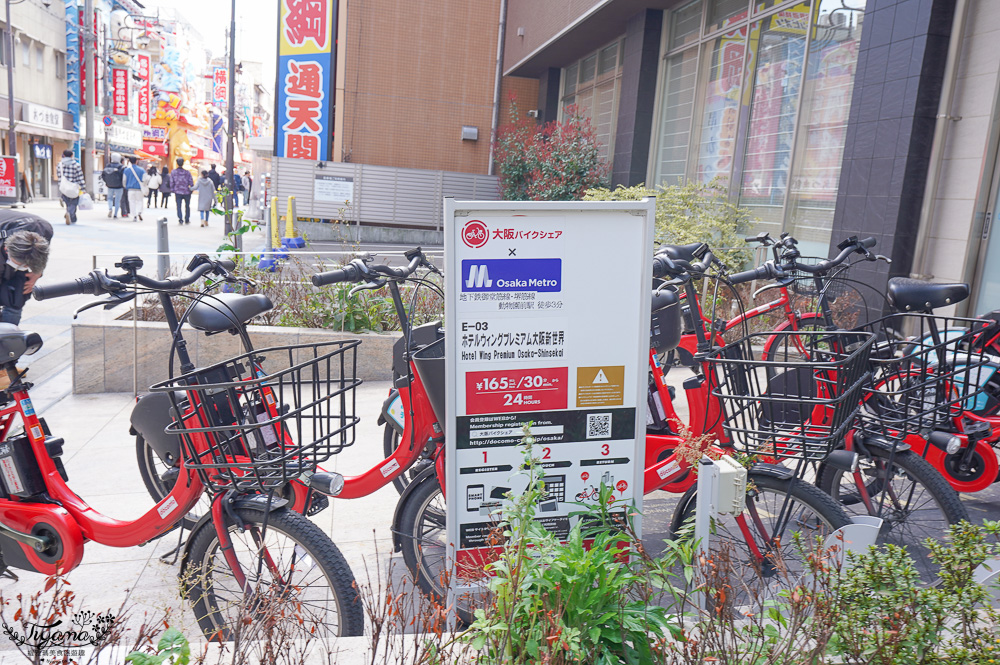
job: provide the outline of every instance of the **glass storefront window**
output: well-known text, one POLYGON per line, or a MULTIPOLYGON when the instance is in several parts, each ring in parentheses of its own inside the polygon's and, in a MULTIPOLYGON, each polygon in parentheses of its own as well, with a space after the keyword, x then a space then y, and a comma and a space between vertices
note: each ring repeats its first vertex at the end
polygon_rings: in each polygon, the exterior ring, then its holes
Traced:
POLYGON ((748 0, 707 0, 707 17, 706 24, 708 32, 734 25, 742 20, 746 20, 749 7, 748 0))
POLYGON ((739 120, 742 72, 745 44, 746 27, 715 38, 703 46, 702 78, 705 82, 704 95, 701 100, 700 133, 694 167, 694 177, 698 182, 706 183, 717 177, 728 178, 732 170, 739 120))
POLYGON ((800 3, 753 25, 751 43, 756 54, 752 86, 752 103, 747 129, 740 190, 740 205, 750 208, 753 215, 761 221, 761 230, 780 233, 783 224, 784 208, 792 151, 810 12, 809 3, 800 3))
POLYGON ((623 42, 619 39, 567 67, 563 73, 565 81, 563 88, 562 109, 574 104, 581 116, 589 118, 595 130, 600 156, 610 162, 613 152, 616 124, 617 104, 621 74, 620 54, 623 42))
POLYGON ((791 179, 786 228, 797 238, 811 246, 814 251, 826 255, 831 232, 857 60, 865 1, 861 0, 821 0, 818 7, 815 32, 811 43, 804 85, 803 104, 797 141, 795 168, 791 179))
POLYGON ((701 0, 697 0, 671 12, 670 49, 674 49, 697 41, 700 34, 702 15, 702 5, 701 0))
POLYGON ((683 184, 686 170, 689 140, 697 79, 697 49, 690 49, 666 59, 664 88, 667 92, 661 102, 661 115, 659 131, 659 142, 657 158, 657 175, 654 182, 670 185, 683 184))
POLYGON ((564 90, 563 95, 565 96, 574 94, 577 86, 578 64, 574 64, 565 70, 563 78, 564 80, 564 90))

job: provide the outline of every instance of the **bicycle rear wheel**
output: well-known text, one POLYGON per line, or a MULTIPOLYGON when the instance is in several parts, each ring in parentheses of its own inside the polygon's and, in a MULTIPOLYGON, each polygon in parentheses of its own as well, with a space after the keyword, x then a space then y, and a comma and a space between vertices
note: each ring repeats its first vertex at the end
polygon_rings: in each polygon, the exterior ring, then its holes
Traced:
MULTIPOLYGON (((826 493, 798 478, 781 478, 751 470, 748 474, 748 486, 746 507, 742 514, 745 518, 757 550, 764 555, 762 559, 753 553, 749 542, 734 515, 723 515, 713 522, 711 549, 725 548, 730 551, 737 564, 732 572, 736 577, 725 603, 737 606, 772 596, 782 589, 788 589, 809 572, 805 557, 834 532, 850 523, 847 513, 826 493)), ((696 484, 686 492, 677 506, 673 520, 675 538, 692 536, 685 527, 696 515, 696 484)))
POLYGON ((929 551, 923 542, 927 539, 941 540, 947 533, 950 526, 968 518, 967 512, 957 493, 931 464, 911 450, 892 452, 869 446, 870 457, 862 457, 858 471, 872 506, 871 514, 867 509, 853 475, 824 464, 817 478, 817 486, 836 500, 849 515, 871 515, 884 520, 879 539, 880 544, 890 543, 905 547, 913 558, 918 572, 925 583, 936 582, 938 567, 928 555, 929 551))
POLYGON ((223 555, 214 525, 210 521, 194 534, 191 549, 181 569, 182 587, 193 607, 199 626, 208 640, 232 641, 238 632, 241 640, 261 640, 262 650, 274 636, 284 634, 292 639, 317 640, 322 644, 334 637, 362 635, 364 627, 363 609, 352 571, 337 547, 324 532, 302 515, 286 509, 269 512, 250 507, 238 507, 233 511, 240 524, 229 518, 228 529, 237 558, 249 584, 250 593, 244 593, 223 555))

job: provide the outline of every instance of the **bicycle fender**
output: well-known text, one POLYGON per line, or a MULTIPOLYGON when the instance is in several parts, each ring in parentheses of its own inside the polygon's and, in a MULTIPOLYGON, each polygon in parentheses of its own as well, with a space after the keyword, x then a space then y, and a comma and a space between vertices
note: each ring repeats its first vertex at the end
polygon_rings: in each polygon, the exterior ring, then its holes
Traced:
POLYGON ((866 447, 872 447, 877 448, 886 452, 904 452, 910 450, 911 446, 907 443, 900 441, 891 441, 885 438, 878 436, 871 436, 867 437, 855 436, 855 446, 864 454, 866 447))
POLYGON ((393 517, 391 530, 393 543, 393 552, 399 552, 402 548, 402 541, 400 535, 400 522, 403 508, 408 498, 417 487, 424 482, 436 482, 436 464, 430 464, 419 473, 413 479, 406 487, 402 493, 395 509, 393 517))
POLYGON ((164 430, 173 420, 171 414, 172 404, 167 392, 155 392, 144 395, 138 399, 130 417, 133 432, 141 435, 164 463, 170 465, 176 464, 180 457, 180 437, 175 434, 167 434, 164 430))
POLYGON ((774 464, 766 463, 755 463, 749 470, 748 474, 753 474, 769 476, 781 480, 786 480, 795 477, 795 471, 786 467, 774 464))
MULTIPOLYGON (((269 508, 269 512, 285 509, 290 509, 290 504, 285 498, 273 497, 269 507, 267 496, 262 494, 238 496, 234 501, 233 508, 248 507, 264 510, 269 508)), ((212 520, 212 511, 208 510, 192 528, 189 535, 185 541, 180 558, 180 564, 178 568, 178 576, 181 580, 182 586, 185 582, 183 578, 186 564, 189 557, 191 544, 195 541, 201 530, 205 528, 215 529, 212 520)))

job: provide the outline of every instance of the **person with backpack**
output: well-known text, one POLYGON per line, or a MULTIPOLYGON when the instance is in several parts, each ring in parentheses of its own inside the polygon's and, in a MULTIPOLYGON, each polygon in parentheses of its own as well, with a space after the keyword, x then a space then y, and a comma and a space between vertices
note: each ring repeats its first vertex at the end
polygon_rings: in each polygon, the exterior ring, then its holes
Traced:
POLYGON ((155 207, 159 188, 161 185, 161 177, 155 165, 150 165, 147 171, 148 176, 147 181, 147 189, 148 191, 146 203, 146 207, 150 208, 155 207))
POLYGON ((149 176, 146 172, 137 165, 137 159, 134 155, 129 158, 129 165, 124 168, 124 188, 127 193, 129 209, 133 222, 142 221, 142 215, 145 190, 149 176))
POLYGON ((77 222, 77 210, 80 194, 85 189, 85 179, 80 164, 75 160, 72 149, 63 150, 63 156, 57 167, 56 177, 58 182, 61 198, 66 208, 65 221, 68 226, 77 222))
POLYGON ((101 177, 107 187, 108 193, 108 203, 109 207, 108 214, 109 218, 117 218, 120 212, 124 215, 128 213, 122 212, 122 202, 124 190, 123 181, 123 168, 121 164, 122 158, 121 154, 117 153, 111 153, 111 163, 105 166, 101 174, 101 177))
POLYGON ((0 322, 19 325, 23 308, 30 295, 36 281, 42 275, 47 264, 50 242, 53 236, 53 228, 50 223, 38 216, 19 210, 0 210, 0 256, 4 262, 0 271, 0 322))

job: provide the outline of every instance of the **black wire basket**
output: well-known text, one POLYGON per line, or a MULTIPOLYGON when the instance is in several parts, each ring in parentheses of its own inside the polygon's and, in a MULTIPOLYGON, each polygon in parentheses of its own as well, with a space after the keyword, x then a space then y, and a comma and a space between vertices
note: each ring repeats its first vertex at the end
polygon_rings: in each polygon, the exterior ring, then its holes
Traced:
POLYGON ((876 334, 876 340, 871 357, 872 383, 865 388, 864 404, 860 414, 864 430, 891 438, 903 439, 911 433, 925 437, 933 430, 955 431, 956 422, 964 411, 973 411, 992 371, 987 365, 990 358, 976 349, 973 340, 991 325, 991 321, 914 313, 897 313, 877 319, 858 328, 876 334))
POLYGON ((781 459, 824 460, 838 445, 858 412, 863 387, 869 382, 868 361, 874 337, 868 332, 783 331, 751 334, 713 352, 709 358, 711 391, 722 407, 723 427, 733 447, 741 453, 781 459))
POLYGON ((258 350, 155 384, 150 390, 168 393, 173 407, 173 421, 166 430, 181 436, 185 467, 196 470, 204 484, 213 492, 232 490, 245 493, 278 491, 288 482, 317 470, 317 466, 354 443, 357 422, 355 389, 358 385, 356 349, 361 341, 351 340, 272 347, 258 350), (264 371, 263 360, 271 366, 284 368, 276 371, 264 371))

